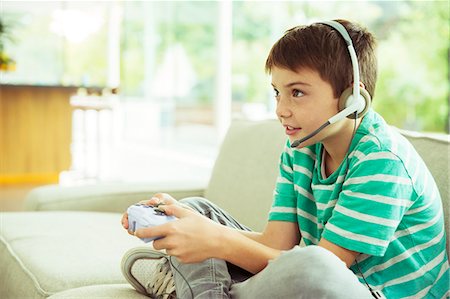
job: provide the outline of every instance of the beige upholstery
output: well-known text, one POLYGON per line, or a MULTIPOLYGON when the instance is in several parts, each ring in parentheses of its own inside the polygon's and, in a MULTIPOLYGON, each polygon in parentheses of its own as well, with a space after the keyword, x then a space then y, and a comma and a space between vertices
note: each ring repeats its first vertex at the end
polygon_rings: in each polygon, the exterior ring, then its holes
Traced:
POLYGON ((66 211, 62 212, 2 213, 2 232, 0 245, 1 265, 0 279, 1 283, 0 298, 44 298, 54 293, 68 289, 97 284, 115 284, 124 282, 119 266, 121 256, 129 249, 136 246, 143 245, 141 241, 127 234, 121 227, 119 214, 113 213, 85 212, 66 211))
POLYGON ((149 297, 143 295, 138 293, 133 289, 131 285, 127 284, 106 284, 102 285, 96 285, 83 287, 72 289, 67 290, 56 294, 47 298, 52 299, 81 299, 100 298, 107 299, 111 298, 130 299, 148 299, 149 297))
POLYGON ((155 182, 118 184, 116 182, 82 186, 60 186, 52 185, 36 188, 29 193, 23 209, 35 211, 62 210, 94 211, 107 212, 123 212, 126 207, 141 200, 147 199, 150 194, 163 191, 171 194, 176 198, 182 198, 192 196, 197 196, 203 194, 206 183, 199 181, 184 181, 180 182, 155 182))
POLYGON ((211 179, 205 193, 205 197, 213 201, 229 212, 241 222, 254 230, 263 230, 272 201, 272 196, 278 172, 278 161, 286 141, 286 137, 278 121, 254 122, 242 121, 233 123, 222 145, 212 173, 211 179))
MULTIPOLYGON (((228 210, 243 223, 258 231, 263 228, 270 206, 277 173, 277 163, 286 138, 278 122, 273 120, 259 122, 237 121, 233 123, 221 147, 209 183, 195 182, 172 182, 124 184, 100 184, 92 186, 62 187, 56 185, 37 188, 30 193, 25 204, 27 212, 1 213, 0 250, 0 298, 83 298, 144 298, 129 287, 120 272, 120 260, 124 252, 133 247, 142 245, 141 241, 129 235, 121 228, 120 221, 121 213, 131 204, 146 198, 153 193, 163 191, 173 194, 177 199, 189 196, 204 196, 228 210)), ((438 184, 444 202, 447 234, 449 230, 448 222, 450 141, 448 134, 439 139, 402 132, 411 140, 428 165, 438 184)))
MULTIPOLYGON (((447 238, 448 239, 450 228, 449 217, 450 219, 450 209, 449 205, 450 199, 450 135, 439 136, 433 135, 426 135, 414 132, 410 132, 401 130, 400 131, 413 145, 424 161, 427 165, 434 178, 439 189, 442 200, 447 238)), ((450 254, 449 243, 447 240, 447 250, 450 254)))

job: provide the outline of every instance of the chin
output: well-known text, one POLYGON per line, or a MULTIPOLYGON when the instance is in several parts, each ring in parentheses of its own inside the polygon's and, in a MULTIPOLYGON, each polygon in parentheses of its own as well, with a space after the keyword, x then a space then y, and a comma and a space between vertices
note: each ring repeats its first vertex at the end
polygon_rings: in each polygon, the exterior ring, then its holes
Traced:
POLYGON ((290 142, 290 144, 294 143, 295 141, 301 139, 301 137, 296 137, 288 136, 288 138, 290 142))

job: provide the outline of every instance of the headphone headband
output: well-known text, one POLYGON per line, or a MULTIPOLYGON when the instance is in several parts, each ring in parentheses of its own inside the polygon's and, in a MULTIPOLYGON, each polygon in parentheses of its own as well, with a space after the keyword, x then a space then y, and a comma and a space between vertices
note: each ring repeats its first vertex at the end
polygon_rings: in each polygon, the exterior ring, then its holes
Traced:
POLYGON ((353 43, 348 32, 344 26, 338 22, 336 21, 322 21, 324 22, 320 22, 320 24, 323 24, 328 26, 331 27, 339 32, 345 41, 347 45, 348 46, 352 46, 353 48, 353 43))
POLYGON ((355 101, 359 98, 360 94, 360 88, 359 84, 360 80, 359 68, 357 56, 355 49, 354 49, 352 40, 347 30, 343 25, 336 21, 324 21, 318 23, 326 25, 334 29, 339 33, 346 43, 349 53, 352 65, 353 73, 353 85, 352 100, 355 101))

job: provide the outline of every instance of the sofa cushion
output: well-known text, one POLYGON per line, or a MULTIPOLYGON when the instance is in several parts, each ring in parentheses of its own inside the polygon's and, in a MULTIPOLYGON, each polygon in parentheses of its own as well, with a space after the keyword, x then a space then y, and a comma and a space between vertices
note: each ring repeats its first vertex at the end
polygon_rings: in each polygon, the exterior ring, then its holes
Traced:
POLYGON ((93 184, 83 184, 72 186, 49 185, 36 188, 31 191, 27 196, 24 207, 25 210, 61 210, 84 211, 111 212, 118 212, 123 213, 129 205, 147 199, 155 193, 163 191, 171 194, 176 198, 180 198, 192 196, 202 196, 206 185, 205 181, 192 179, 193 180, 175 181, 156 181, 148 182, 144 181, 131 183, 127 182, 100 182, 93 184))
POLYGON ((447 251, 450 257, 450 244, 449 240, 450 234, 450 174, 450 139, 449 135, 439 134, 426 134, 403 130, 399 130, 401 134, 405 136, 412 144, 424 161, 434 178, 439 189, 442 200, 446 233, 447 235, 447 251))
POLYGON ((268 214, 272 201, 272 197, 278 172, 278 161, 287 139, 278 120, 267 120, 263 121, 234 121, 231 126, 222 144, 212 172, 211 179, 205 193, 205 197, 222 207, 242 223, 254 230, 261 231, 266 223, 268 214))
POLYGON ((15 213, 11 212, 1 214, 0 254, 3 258, 0 266, 1 298, 45 298, 50 295, 68 289, 97 284, 109 284, 126 283, 120 269, 120 261, 124 253, 131 248, 144 244, 139 239, 127 234, 120 224, 121 215, 116 213, 80 212, 23 212, 15 213))
POLYGON ((58 293, 47 298, 50 299, 76 299, 97 298, 114 299, 112 298, 123 299, 148 299, 148 297, 139 293, 135 290, 128 284, 116 284, 114 285, 102 285, 82 287, 69 290, 58 293))

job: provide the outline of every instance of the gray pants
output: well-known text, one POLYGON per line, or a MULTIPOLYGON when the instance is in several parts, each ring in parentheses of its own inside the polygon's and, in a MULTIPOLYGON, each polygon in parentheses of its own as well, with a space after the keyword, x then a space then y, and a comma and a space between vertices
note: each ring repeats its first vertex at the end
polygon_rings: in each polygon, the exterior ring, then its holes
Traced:
MULTIPOLYGON (((176 258, 172 258, 174 278, 178 298, 191 299, 193 293, 195 298, 268 298, 272 299, 279 298, 336 298, 356 299, 373 298, 365 286, 361 284, 353 272, 347 268, 345 264, 331 252, 318 246, 310 246, 302 248, 297 246, 292 249, 284 252, 277 258, 269 262, 265 269, 255 275, 222 260, 216 259, 208 259, 201 263, 189 264, 180 263, 176 258)), ((212 203, 202 198, 187 198, 181 201, 207 217, 221 224, 238 229, 245 230, 250 230, 240 224, 227 213, 212 203)))

